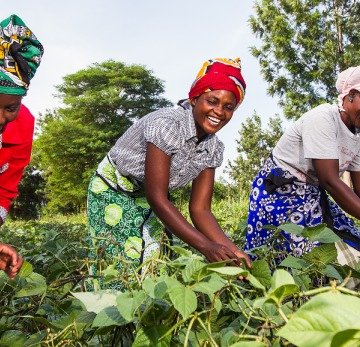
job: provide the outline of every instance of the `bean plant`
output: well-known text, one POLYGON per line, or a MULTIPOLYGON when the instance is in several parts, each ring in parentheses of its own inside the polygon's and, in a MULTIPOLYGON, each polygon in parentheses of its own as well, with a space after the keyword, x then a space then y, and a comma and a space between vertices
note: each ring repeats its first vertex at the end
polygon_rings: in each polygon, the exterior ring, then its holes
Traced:
MULTIPOLYGON (((274 236, 267 245, 254 250, 252 268, 237 267, 225 262, 209 263, 198 253, 179 242, 171 246, 159 258, 147 260, 140 268, 133 268, 123 259, 117 259, 126 265, 120 270, 115 270, 117 264, 108 262, 106 258, 89 259, 90 250, 85 223, 49 222, 10 223, 2 228, 3 241, 17 245, 26 260, 18 276, 13 280, 9 280, 4 273, 0 272, 0 346, 131 346, 135 347, 198 346, 228 347, 267 346, 360 346, 360 293, 354 285, 360 281, 360 266, 354 269, 337 263, 335 243, 339 238, 324 225, 305 229, 292 224, 283 224, 279 228, 271 227, 274 236), (320 246, 300 257, 294 257, 276 250, 276 243, 281 242, 281 230, 322 242, 320 246), (102 270, 94 276, 90 276, 88 270, 94 261, 102 261, 102 270), (90 282, 101 279, 104 289, 92 291, 90 282), (115 281, 122 284, 122 290, 112 289, 111 284, 115 281)), ((240 247, 243 240, 243 223, 229 234, 240 247)))

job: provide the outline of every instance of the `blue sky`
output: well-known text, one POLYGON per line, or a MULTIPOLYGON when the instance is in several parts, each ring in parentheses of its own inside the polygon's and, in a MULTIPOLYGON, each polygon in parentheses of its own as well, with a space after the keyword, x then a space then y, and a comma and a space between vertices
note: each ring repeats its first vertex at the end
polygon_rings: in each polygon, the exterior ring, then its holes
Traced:
POLYGON ((247 84, 245 100, 236 112, 230 123, 217 134, 226 146, 224 165, 218 170, 217 177, 222 176, 222 172, 228 160, 233 160, 236 156, 236 141, 242 121, 256 112, 261 115, 265 123, 269 117, 281 112, 276 99, 267 95, 266 90, 267 86, 261 77, 258 62, 250 53, 250 47, 259 43, 252 33, 248 23, 249 16, 254 15, 253 0, 225 0, 221 1, 209 0, 171 0, 64 0, 60 1, 38 0, 32 2, 20 0, 9 2, 2 2, 2 19, 14 13, 20 16, 46 48, 42 63, 32 82, 28 95, 24 98, 24 102, 31 110, 35 116, 59 105, 59 100, 55 96, 55 86, 62 83, 62 77, 87 67, 93 63, 113 59, 130 64, 134 63, 144 65, 165 82, 165 96, 175 103, 180 99, 186 97, 190 86, 204 60, 216 57, 240 57, 242 61, 243 74, 247 84))

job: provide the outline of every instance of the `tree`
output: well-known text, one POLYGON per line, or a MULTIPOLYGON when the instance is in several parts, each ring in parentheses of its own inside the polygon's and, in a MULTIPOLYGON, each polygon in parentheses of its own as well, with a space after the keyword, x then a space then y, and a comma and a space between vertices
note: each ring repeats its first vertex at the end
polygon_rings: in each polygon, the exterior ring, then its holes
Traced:
POLYGON ((85 69, 64 77, 63 84, 57 86, 58 96, 62 101, 64 106, 52 112, 49 111, 41 117, 40 125, 41 131, 34 144, 34 160, 43 172, 47 181, 46 190, 46 196, 49 203, 47 207, 50 211, 63 213, 78 212, 85 207, 88 183, 97 165, 115 142, 135 120, 158 108, 171 105, 169 101, 160 96, 164 91, 163 82, 154 76, 151 71, 140 65, 128 65, 110 60, 99 64, 95 64, 85 69))
POLYGON ((272 96, 276 95, 280 97, 280 104, 283 108, 284 114, 288 119, 296 119, 304 112, 321 103, 334 101, 337 94, 335 84, 337 74, 348 67, 360 64, 360 34, 360 2, 355 0, 259 0, 255 2, 255 15, 250 18, 250 23, 253 31, 260 39, 262 43, 258 48, 252 46, 252 54, 259 60, 263 77, 269 84, 268 92, 272 96))
POLYGON ((21 181, 18 188, 19 190, 19 194, 13 202, 10 212, 10 216, 14 219, 21 219, 26 220, 35 219, 39 217, 41 209, 45 203, 45 182, 39 170, 35 169, 37 168, 29 164, 25 170, 21 181))
POLYGON ((237 189, 242 193, 247 194, 250 192, 251 184, 256 174, 270 154, 273 148, 282 134, 283 130, 281 125, 282 121, 278 115, 269 119, 266 130, 262 129, 262 123, 261 118, 258 114, 254 113, 252 117, 246 118, 239 131, 240 140, 236 140, 237 144, 237 150, 238 156, 233 163, 229 162, 226 168, 226 171, 229 175, 237 189))

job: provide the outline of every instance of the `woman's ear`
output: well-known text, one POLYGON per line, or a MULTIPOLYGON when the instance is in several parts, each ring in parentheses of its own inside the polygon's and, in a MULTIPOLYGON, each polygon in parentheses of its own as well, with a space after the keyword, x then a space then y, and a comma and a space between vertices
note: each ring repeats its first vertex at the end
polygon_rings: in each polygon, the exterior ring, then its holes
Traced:
POLYGON ((197 99, 197 97, 195 98, 190 99, 190 103, 192 107, 194 107, 196 103, 197 99))

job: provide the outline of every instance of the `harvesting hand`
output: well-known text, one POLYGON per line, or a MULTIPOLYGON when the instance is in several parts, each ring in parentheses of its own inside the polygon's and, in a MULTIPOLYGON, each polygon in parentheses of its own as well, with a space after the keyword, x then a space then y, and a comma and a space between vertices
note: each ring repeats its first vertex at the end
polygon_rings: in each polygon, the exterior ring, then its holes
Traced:
POLYGON ((9 245, 2 243, 0 243, 0 270, 3 270, 8 276, 11 279, 15 277, 19 271, 23 263, 23 259, 22 258, 17 252, 14 248, 9 245))
POLYGON ((244 252, 239 249, 236 250, 232 252, 234 252, 234 253, 242 264, 243 261, 245 261, 246 268, 250 269, 251 267, 251 261, 249 256, 244 252))
POLYGON ((208 261, 213 262, 217 262, 221 261, 232 260, 233 264, 237 266, 241 266, 244 260, 247 267, 251 267, 251 263, 250 259, 248 255, 238 249, 235 252, 231 250, 226 246, 222 244, 209 241, 201 251, 207 259, 208 261))

